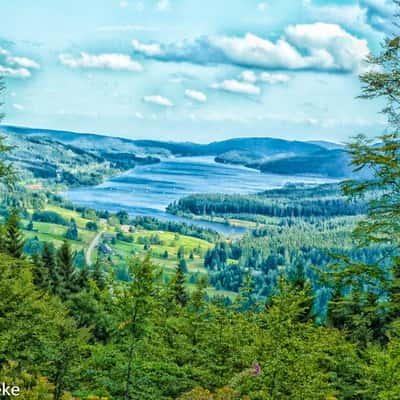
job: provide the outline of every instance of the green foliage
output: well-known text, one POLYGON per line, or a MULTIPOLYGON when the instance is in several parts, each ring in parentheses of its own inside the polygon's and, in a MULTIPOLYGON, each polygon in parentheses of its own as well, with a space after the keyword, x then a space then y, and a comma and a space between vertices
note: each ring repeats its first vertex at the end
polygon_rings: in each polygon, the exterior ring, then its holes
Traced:
POLYGON ((16 258, 20 258, 23 256, 24 240, 23 235, 20 229, 19 212, 15 209, 13 209, 10 214, 5 225, 4 242, 5 249, 7 253, 16 258))
POLYGON ((79 240, 78 228, 74 219, 71 219, 67 230, 65 234, 65 237, 66 239, 75 241, 79 240))

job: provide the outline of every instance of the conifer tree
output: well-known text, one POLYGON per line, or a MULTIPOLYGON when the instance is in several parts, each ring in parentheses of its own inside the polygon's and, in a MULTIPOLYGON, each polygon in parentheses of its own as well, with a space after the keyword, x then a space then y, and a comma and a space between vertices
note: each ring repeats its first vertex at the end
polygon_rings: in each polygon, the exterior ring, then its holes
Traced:
POLYGON ((43 242, 43 248, 41 258, 41 262, 43 266, 47 271, 49 282, 49 290, 54 294, 59 294, 60 292, 61 278, 56 260, 56 256, 54 247, 51 243, 43 242))
POLYGON ((33 279, 33 283, 37 286, 45 290, 49 290, 50 286, 50 283, 48 271, 47 267, 43 264, 42 258, 38 252, 36 252, 31 255, 33 266, 32 271, 33 279))
POLYGON ((174 299, 174 301, 182 306, 186 306, 188 301, 188 295, 185 288, 186 278, 185 280, 185 275, 184 271, 182 267, 182 263, 180 262, 176 268, 176 271, 174 276, 172 280, 172 287, 174 299))
POLYGON ((100 259, 98 257, 92 271, 91 272, 91 279, 95 282, 97 286, 100 290, 104 290, 106 287, 106 280, 104 275, 104 271, 103 265, 100 259))
POLYGON ((159 277, 159 273, 151 261, 149 254, 143 260, 136 258, 132 259, 129 264, 129 270, 131 277, 131 281, 122 291, 119 298, 119 307, 123 321, 120 325, 120 330, 126 334, 127 346, 127 356, 126 371, 124 379, 124 400, 130 399, 130 391, 132 375, 132 367, 135 355, 135 345, 146 333, 152 321, 151 316, 156 309, 156 282, 159 277))
POLYGON ((13 209, 10 214, 7 220, 5 230, 5 244, 6 252, 13 257, 18 258, 23 258, 23 253, 24 241, 23 234, 19 226, 20 221, 19 220, 19 214, 17 210, 13 209))
MULTIPOLYGON (((392 35, 385 42, 381 53, 376 56, 372 55, 368 58, 372 68, 360 77, 363 85, 361 99, 382 99, 386 103, 382 112, 389 119, 386 133, 374 139, 370 139, 363 135, 357 136, 353 142, 348 145, 348 150, 355 172, 365 172, 364 179, 349 180, 343 183, 343 191, 351 199, 365 199, 368 205, 366 217, 359 222, 354 232, 354 237, 360 247, 368 247, 374 245, 384 245, 388 250, 385 256, 373 263, 356 262, 348 257, 341 256, 333 268, 333 279, 336 285, 341 288, 342 298, 337 298, 338 290, 334 289, 336 294, 335 302, 331 303, 330 313, 338 315, 339 311, 331 309, 337 305, 346 306, 346 315, 341 317, 353 326, 366 324, 368 332, 372 331, 374 336, 380 341, 386 340, 384 333, 390 323, 400 316, 397 312, 392 312, 396 307, 396 293, 399 287, 400 267, 394 256, 400 249, 400 116, 400 36, 392 35), (359 321, 360 313, 366 317, 359 321)), ((366 334, 361 331, 361 337, 366 334)))
POLYGON ((75 292, 77 288, 77 278, 75 269, 74 264, 74 256, 69 242, 65 240, 57 252, 57 263, 61 278, 62 293, 62 297, 64 298, 68 297, 71 293, 75 292))
POLYGON ((79 239, 78 230, 76 223, 74 219, 71 219, 67 230, 65 236, 66 239, 71 240, 77 241, 79 239))

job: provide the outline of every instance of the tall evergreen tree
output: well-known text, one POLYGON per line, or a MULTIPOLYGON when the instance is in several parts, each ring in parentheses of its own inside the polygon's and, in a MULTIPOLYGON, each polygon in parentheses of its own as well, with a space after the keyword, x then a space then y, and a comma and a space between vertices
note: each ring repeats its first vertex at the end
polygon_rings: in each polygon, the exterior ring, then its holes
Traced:
POLYGON ((61 278, 56 260, 56 253, 53 244, 47 242, 43 242, 43 248, 41 258, 41 262, 44 268, 46 268, 49 281, 49 290, 54 294, 59 294, 60 290, 61 278))
POLYGON ((127 360, 124 381, 124 400, 130 399, 130 393, 133 363, 135 356, 135 344, 142 338, 143 338, 152 322, 151 318, 152 314, 156 309, 156 296, 157 292, 156 283, 159 277, 159 273, 151 261, 149 254, 143 260, 136 258, 132 259, 129 264, 129 269, 131 281, 122 291, 119 298, 119 307, 123 321, 120 325, 120 330, 126 335, 127 355, 127 360))
MULTIPOLYGON (((171 283, 172 283, 172 288, 174 299, 174 301, 182 306, 186 306, 189 298, 185 288, 185 284, 186 282, 184 270, 183 270, 181 262, 179 262, 176 268, 176 271, 171 283)), ((183 259, 180 260, 182 261, 183 259)))
POLYGON ((72 218, 70 221, 69 226, 66 232, 65 237, 66 239, 76 241, 79 239, 78 230, 75 220, 72 218))
POLYGON ((334 290, 336 294, 335 302, 331 303, 331 313, 338 314, 338 310, 332 310, 335 305, 346 306, 346 316, 339 317, 360 327, 359 315, 368 315, 368 323, 364 317, 361 325, 366 323, 368 330, 374 331, 373 335, 381 341, 385 340, 384 333, 390 323, 400 316, 398 312, 392 312, 396 307, 396 294, 400 285, 400 265, 393 256, 400 251, 400 81, 400 36, 392 35, 384 43, 382 52, 376 56, 371 55, 368 60, 372 67, 369 72, 360 76, 363 84, 361 99, 383 99, 386 103, 383 112, 388 119, 387 133, 374 139, 369 139, 362 135, 357 136, 354 141, 347 146, 355 171, 367 171, 366 178, 361 180, 349 180, 343 183, 343 191, 351 199, 366 199, 368 205, 366 217, 359 222, 354 232, 354 236, 360 248, 375 245, 384 245, 389 251, 375 263, 356 262, 348 257, 339 257, 339 262, 334 265, 333 271, 334 279, 342 292, 342 299, 337 299, 338 289, 334 290), (388 272, 388 264, 392 270, 388 272))
POLYGON ((31 255, 33 266, 32 271, 33 279, 33 283, 37 286, 45 290, 49 290, 50 286, 50 281, 47 267, 43 264, 42 258, 38 252, 36 252, 31 255))
POLYGON ((12 256, 16 258, 23 258, 23 253, 24 241, 23 234, 19 226, 20 225, 19 214, 16 209, 12 209, 10 214, 7 220, 5 230, 5 244, 6 252, 12 256))
POLYGON ((69 242, 65 240, 57 252, 57 263, 61 279, 62 297, 65 298, 77 290, 77 277, 74 265, 74 256, 69 242))

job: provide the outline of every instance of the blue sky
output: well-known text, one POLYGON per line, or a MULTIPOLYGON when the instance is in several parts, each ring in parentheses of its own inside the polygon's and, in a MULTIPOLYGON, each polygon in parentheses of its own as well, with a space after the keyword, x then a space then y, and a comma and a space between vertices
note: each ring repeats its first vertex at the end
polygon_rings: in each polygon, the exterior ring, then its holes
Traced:
POLYGON ((386 33, 390 32, 394 5, 391 0, 328 1, 304 0, 83 0, 14 0, 2 3, 2 23, 0 27, 0 74, 5 76, 7 87, 5 98, 6 123, 26 126, 92 132, 134 138, 153 138, 165 140, 206 142, 233 137, 266 136, 308 140, 317 139, 342 141, 358 133, 377 134, 384 130, 385 122, 379 111, 383 104, 355 99, 360 92, 359 74, 367 69, 364 58, 371 51, 376 52, 386 33))

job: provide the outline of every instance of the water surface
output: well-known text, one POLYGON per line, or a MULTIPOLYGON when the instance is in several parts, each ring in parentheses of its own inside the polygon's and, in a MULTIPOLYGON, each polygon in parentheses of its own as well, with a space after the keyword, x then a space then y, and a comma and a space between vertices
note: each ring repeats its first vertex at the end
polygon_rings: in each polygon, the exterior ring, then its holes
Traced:
POLYGON ((168 204, 184 196, 196 193, 206 193, 247 194, 256 193, 268 189, 281 187, 287 183, 323 183, 330 180, 321 178, 292 176, 284 176, 272 174, 263 174, 258 171, 243 167, 215 163, 211 157, 186 157, 164 160, 157 164, 141 166, 109 180, 97 186, 72 189, 65 193, 65 197, 75 203, 96 209, 114 211, 125 210, 132 216, 149 216, 163 219, 193 223, 205 227, 210 227, 224 234, 240 234, 246 230, 239 228, 235 228, 212 222, 196 221, 167 214, 165 210, 168 204))

